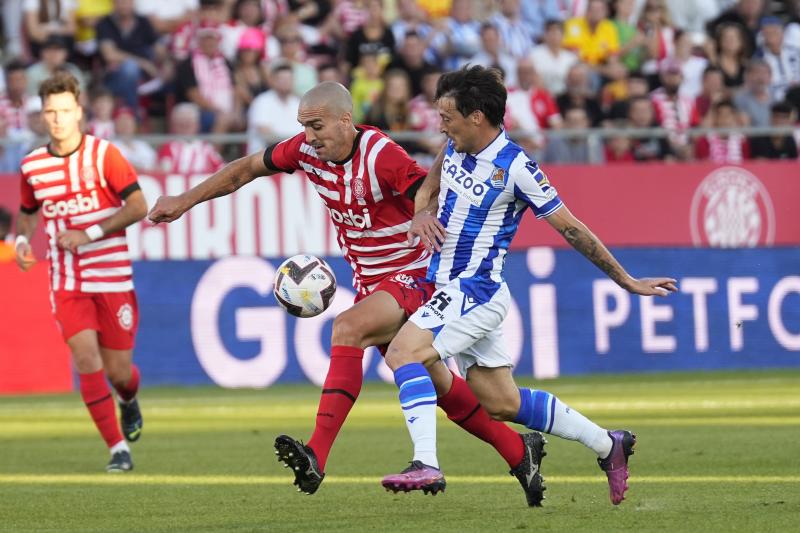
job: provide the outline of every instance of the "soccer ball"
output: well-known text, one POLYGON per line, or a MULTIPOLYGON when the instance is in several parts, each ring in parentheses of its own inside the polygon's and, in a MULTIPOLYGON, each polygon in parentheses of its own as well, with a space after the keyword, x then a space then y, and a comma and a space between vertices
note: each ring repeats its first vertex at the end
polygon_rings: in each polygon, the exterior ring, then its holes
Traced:
POLYGON ((273 293, 277 301, 289 313, 295 316, 304 318, 318 315, 328 308, 332 301, 336 291, 336 282, 335 277, 329 265, 321 259, 311 255, 296 255, 284 261, 278 269, 273 286, 273 293))

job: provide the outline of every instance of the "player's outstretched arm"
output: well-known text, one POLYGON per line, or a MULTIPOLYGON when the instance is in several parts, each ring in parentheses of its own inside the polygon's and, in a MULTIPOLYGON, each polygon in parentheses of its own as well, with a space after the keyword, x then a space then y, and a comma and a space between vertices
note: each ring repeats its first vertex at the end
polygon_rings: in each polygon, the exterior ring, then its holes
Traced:
POLYGON ((149 213, 148 218, 152 223, 171 222, 179 218, 184 213, 199 203, 230 194, 257 177, 270 175, 277 172, 267 168, 264 163, 264 150, 231 162, 202 182, 180 195, 174 196, 162 196, 157 199, 156 203, 149 213))
POLYGON ((666 296, 670 292, 677 291, 676 280, 671 278, 645 278, 637 279, 629 275, 622 266, 600 240, 579 220, 564 206, 563 206, 552 214, 546 217, 547 221, 560 233, 570 245, 590 260, 620 286, 633 294, 666 296))
POLYGON ((424 246, 429 250, 439 251, 445 238, 445 230, 437 218, 436 213, 438 209, 438 196, 440 188, 441 171, 446 145, 441 149, 422 184, 416 192, 414 197, 415 207, 415 215, 412 220, 412 224, 408 232, 408 239, 412 240, 417 237, 421 239, 424 246))
POLYGON ((24 271, 29 270, 36 261, 32 253, 32 249, 29 243, 29 241, 36 227, 38 219, 38 212, 28 213, 24 211, 20 211, 17 218, 16 232, 17 236, 15 245, 16 259, 17 265, 24 271))

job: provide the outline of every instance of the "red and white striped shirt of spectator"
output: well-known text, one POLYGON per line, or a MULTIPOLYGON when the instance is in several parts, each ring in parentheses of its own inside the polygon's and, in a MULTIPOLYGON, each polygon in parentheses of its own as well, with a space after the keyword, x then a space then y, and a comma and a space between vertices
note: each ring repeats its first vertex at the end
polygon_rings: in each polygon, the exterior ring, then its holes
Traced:
POLYGON ((115 135, 115 128, 113 120, 104 121, 93 119, 88 122, 88 133, 96 137, 103 139, 112 139, 115 135))
POLYGON ((715 134, 709 134, 697 140, 695 156, 699 159, 706 160, 719 164, 740 164, 746 159, 750 159, 750 152, 748 140, 744 135, 737 133, 729 134, 728 139, 722 138, 715 134))
POLYGON ((344 0, 338 4, 334 10, 334 16, 341 26, 346 35, 350 35, 364 24, 367 18, 367 10, 350 0, 344 0))
POLYGON ((69 229, 83 230, 112 216, 121 206, 124 199, 139 188, 136 172, 113 144, 90 135, 84 135, 80 145, 73 153, 62 157, 51 154, 46 146, 35 149, 21 161, 21 210, 31 214, 40 209, 45 221, 45 231, 48 236, 51 286, 53 291, 62 290, 92 293, 103 292, 125 292, 133 290, 132 269, 124 229, 104 236, 90 243, 78 247, 75 254, 56 245, 56 234, 69 229))
POLYGON ((651 93, 651 98, 655 109, 656 119, 659 125, 674 134, 669 137, 673 140, 685 144, 688 138, 682 133, 687 129, 697 125, 699 122, 699 116, 693 98, 677 94, 674 99, 669 96, 663 88, 659 88, 651 93))
POLYGON ((36 96, 23 95, 21 104, 18 106, 11 101, 5 93, 0 96, 0 113, 5 117, 8 129, 16 131, 22 131, 28 129, 27 108, 29 99, 40 98, 36 96))
POLYGON ((231 70, 227 61, 222 54, 210 57, 195 50, 192 55, 192 64, 199 92, 207 101, 211 102, 215 109, 228 113, 233 112, 235 103, 235 94, 231 70))
POLYGON ((410 124, 413 130, 427 132, 440 133, 440 123, 441 119, 437 108, 432 102, 428 101, 424 94, 420 94, 413 98, 409 103, 410 124))
POLYGON ((210 174, 220 169, 225 163, 222 157, 211 144, 201 140, 190 141, 176 140, 163 145, 158 153, 157 167, 165 173, 186 175, 199 174, 210 174))

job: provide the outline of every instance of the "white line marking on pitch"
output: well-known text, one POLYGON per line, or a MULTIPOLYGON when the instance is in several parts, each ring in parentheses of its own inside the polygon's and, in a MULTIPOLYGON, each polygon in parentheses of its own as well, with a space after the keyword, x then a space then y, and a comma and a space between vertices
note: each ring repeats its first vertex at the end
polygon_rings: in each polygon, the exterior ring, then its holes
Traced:
MULTIPOLYGON (((143 475, 131 473, 122 475, 92 474, 37 475, 25 474, 0 474, 0 484, 118 484, 151 485, 267 485, 290 484, 290 478, 282 476, 245 476, 223 475, 193 476, 163 475, 143 475)), ((800 483, 800 476, 637 476, 631 479, 633 483, 651 484, 670 483, 800 483)), ((501 484, 512 483, 516 480, 507 476, 448 476, 448 481, 478 484, 501 484)), ((597 483, 606 483, 605 477, 597 476, 548 476, 547 481, 553 483, 574 484, 597 483)), ((332 476, 326 478, 325 484, 377 484, 380 477, 332 476)))

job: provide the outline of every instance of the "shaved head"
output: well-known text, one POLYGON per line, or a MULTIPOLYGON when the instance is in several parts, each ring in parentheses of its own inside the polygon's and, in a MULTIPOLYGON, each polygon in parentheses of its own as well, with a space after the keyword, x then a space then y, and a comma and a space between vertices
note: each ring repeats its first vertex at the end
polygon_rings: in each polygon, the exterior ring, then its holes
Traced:
POLYGON ((306 92, 301 99, 298 110, 298 121, 304 128, 307 143, 315 149, 318 157, 326 161, 341 161, 347 158, 353 149, 355 137, 358 133, 352 122, 352 116, 353 106, 351 94, 342 84, 331 81, 325 81, 306 92))
POLYGON ((342 84, 331 81, 326 81, 319 84, 305 93, 301 99, 300 108, 324 108, 328 111, 336 115, 340 115, 346 113, 352 113, 353 106, 351 94, 342 84))

